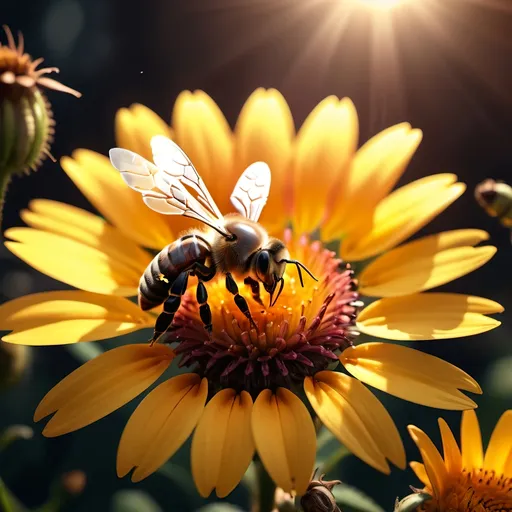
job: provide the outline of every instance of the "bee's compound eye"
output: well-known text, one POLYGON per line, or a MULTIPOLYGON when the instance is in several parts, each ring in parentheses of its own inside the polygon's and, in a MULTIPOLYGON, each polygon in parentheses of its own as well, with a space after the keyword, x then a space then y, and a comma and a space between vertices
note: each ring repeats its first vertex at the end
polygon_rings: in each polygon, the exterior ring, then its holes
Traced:
POLYGON ((267 250, 261 250, 257 256, 256 265, 257 274, 263 277, 267 274, 270 264, 270 256, 267 250))

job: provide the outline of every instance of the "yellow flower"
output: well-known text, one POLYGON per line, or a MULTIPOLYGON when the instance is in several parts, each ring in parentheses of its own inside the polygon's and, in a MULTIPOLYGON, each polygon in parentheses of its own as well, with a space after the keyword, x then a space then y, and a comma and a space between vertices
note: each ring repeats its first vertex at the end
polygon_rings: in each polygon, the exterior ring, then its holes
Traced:
POLYGON ((438 419, 442 438, 444 457, 442 457, 435 446, 425 433, 413 425, 409 427, 409 431, 421 454, 424 463, 412 462, 411 466, 417 476, 425 486, 423 491, 431 495, 432 499, 424 503, 422 510, 427 511, 474 512, 507 511, 512 510, 512 410, 508 410, 501 417, 492 434, 487 449, 484 453, 478 420, 474 411, 465 411, 462 418, 461 431, 461 444, 460 449, 448 425, 442 418, 438 419))
MULTIPOLYGON (((503 311, 497 302, 474 296, 426 291, 451 281, 480 267, 494 255, 496 248, 476 245, 488 239, 487 233, 474 229, 449 231, 403 243, 462 194, 465 187, 451 174, 433 175, 392 191, 419 143, 422 133, 404 122, 375 136, 357 151, 358 119, 351 100, 328 97, 313 110, 297 134, 286 102, 277 90, 257 89, 245 103, 233 133, 219 108, 203 91, 181 93, 175 104, 171 128, 141 104, 119 111, 116 120, 117 143, 150 159, 149 139, 158 133, 172 137, 191 158, 223 213, 230 212, 228 197, 244 167, 257 160, 267 161, 273 171, 271 193, 260 222, 272 233, 282 236, 286 225, 285 240, 292 256, 309 266, 320 281, 307 280, 302 288, 290 268, 286 274, 286 285, 277 305, 271 308, 255 303, 248 288, 239 282, 241 293, 248 299, 258 331, 252 330, 219 279, 208 283, 209 302, 214 319, 211 341, 202 327, 193 293, 187 293, 175 318, 175 331, 165 340, 173 344, 132 345, 116 348, 85 364, 54 387, 37 408, 35 420, 54 413, 43 433, 54 437, 80 428, 112 412, 150 387, 176 358, 192 372, 165 381, 147 395, 130 418, 119 444, 117 471, 121 477, 133 470, 132 480, 141 480, 162 465, 195 429, 192 445, 192 471, 200 494, 225 496, 238 484, 256 450, 278 487, 301 494, 306 490, 313 469, 316 447, 315 428, 301 397, 304 393, 319 419, 357 456, 382 472, 390 473, 388 461, 405 468, 405 454, 398 431, 388 412, 363 382, 406 400, 432 407, 463 410, 477 405, 461 391, 482 393, 474 379, 453 365, 407 346, 382 342, 354 343, 359 331, 378 338, 403 341, 453 338, 481 333, 497 327, 500 323, 487 315, 503 311), (374 258, 356 277, 352 268, 323 246, 338 243, 343 259, 356 262, 374 258), (381 298, 362 310, 361 296, 381 298), (351 376, 334 370, 340 361, 351 376), (320 233, 321 240, 312 241, 313 232, 320 233)), ((155 314, 142 312, 126 298, 136 294, 140 276, 153 257, 147 249, 159 250, 178 237, 181 230, 192 225, 191 220, 158 215, 144 205, 139 195, 128 188, 104 156, 80 149, 61 162, 65 171, 106 220, 71 206, 46 200, 34 200, 21 216, 30 227, 7 230, 8 248, 33 267, 82 291, 49 292, 16 299, 0 307, 0 328, 11 330, 4 342, 46 345, 105 339, 154 325, 155 314)))

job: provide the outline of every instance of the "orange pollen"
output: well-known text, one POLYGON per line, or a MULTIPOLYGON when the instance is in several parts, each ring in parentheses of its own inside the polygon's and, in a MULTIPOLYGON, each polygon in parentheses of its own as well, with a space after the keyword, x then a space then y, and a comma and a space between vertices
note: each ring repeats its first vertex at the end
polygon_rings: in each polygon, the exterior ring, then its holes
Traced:
MULTIPOLYGON (((492 470, 485 470, 481 468, 471 471, 463 470, 448 486, 441 499, 433 498, 424 504, 422 510, 426 512, 432 512, 440 510, 449 510, 455 512, 512 512, 512 478, 507 477, 492 470)), ((426 490, 431 494, 432 490, 426 490)))
POLYGON ((269 297, 264 291, 259 302, 253 298, 250 286, 237 282, 240 292, 247 300, 256 328, 254 328, 236 306, 221 277, 208 284, 208 300, 212 313, 213 332, 209 339, 200 318, 194 290, 188 291, 174 320, 175 328, 166 342, 177 343, 176 353, 181 355, 180 366, 194 367, 197 372, 219 388, 228 387, 256 394, 263 389, 281 386, 291 388, 302 383, 303 379, 338 362, 338 354, 352 344, 357 334, 355 323, 357 313, 362 304, 358 299, 357 284, 349 265, 344 265, 333 252, 324 249, 320 242, 311 242, 304 237, 297 241, 285 240, 291 255, 306 265, 317 278, 318 282, 306 277, 302 288, 293 266, 289 264, 284 277, 286 283, 276 305, 269 307, 269 297))

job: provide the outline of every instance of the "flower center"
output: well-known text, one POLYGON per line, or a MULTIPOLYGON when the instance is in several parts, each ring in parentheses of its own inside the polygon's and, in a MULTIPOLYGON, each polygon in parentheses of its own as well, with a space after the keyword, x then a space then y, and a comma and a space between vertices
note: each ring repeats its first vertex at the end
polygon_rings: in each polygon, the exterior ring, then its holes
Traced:
POLYGON ((31 62, 28 55, 21 55, 16 51, 4 46, 0 47, 0 69, 3 71, 11 71, 18 75, 24 74, 28 74, 30 70, 30 66, 31 62))
POLYGON ((442 507, 438 501, 434 499, 425 503, 424 508, 425 512, 433 512, 439 510, 451 510, 459 512, 508 512, 512 511, 512 478, 507 478, 502 474, 498 474, 491 470, 480 469, 469 471, 464 469, 457 479, 449 487, 442 499, 442 507))
POLYGON ((345 265, 317 241, 311 243, 304 237, 297 241, 285 240, 292 257, 304 263, 318 279, 318 283, 306 277, 302 288, 294 267, 289 266, 284 277, 286 283, 277 303, 270 308, 268 295, 261 286, 261 303, 256 301, 249 286, 238 282, 240 292, 247 300, 257 329, 252 328, 246 317, 238 310, 222 276, 207 284, 213 327, 212 337, 208 338, 200 319, 194 290, 189 290, 182 300, 182 305, 174 321, 176 328, 172 342, 177 342, 176 352, 181 355, 180 366, 194 366, 196 371, 220 388, 228 387, 238 390, 245 390, 255 395, 263 389, 301 385, 304 378, 324 369, 338 361, 337 353, 350 346, 356 336, 355 323, 357 313, 362 304, 358 300, 357 285, 349 265, 345 265))

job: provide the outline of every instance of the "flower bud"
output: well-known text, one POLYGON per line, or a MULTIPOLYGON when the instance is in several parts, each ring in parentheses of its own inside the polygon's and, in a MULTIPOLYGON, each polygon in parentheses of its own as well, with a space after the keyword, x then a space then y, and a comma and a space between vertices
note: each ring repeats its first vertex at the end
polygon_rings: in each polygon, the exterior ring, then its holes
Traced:
POLYGON ((0 47, 0 207, 4 200, 6 189, 13 175, 36 169, 49 152, 54 130, 54 123, 50 106, 40 86, 81 97, 79 93, 46 76, 48 73, 59 72, 57 68, 38 68, 43 59, 34 60, 24 52, 24 41, 20 33, 17 46, 9 28, 4 26, 8 44, 0 47))
POLYGON ((399 501, 397 497, 395 504, 394 512, 414 512, 426 502, 433 498, 428 494, 420 491, 416 491, 415 493, 407 496, 400 501, 399 501))

